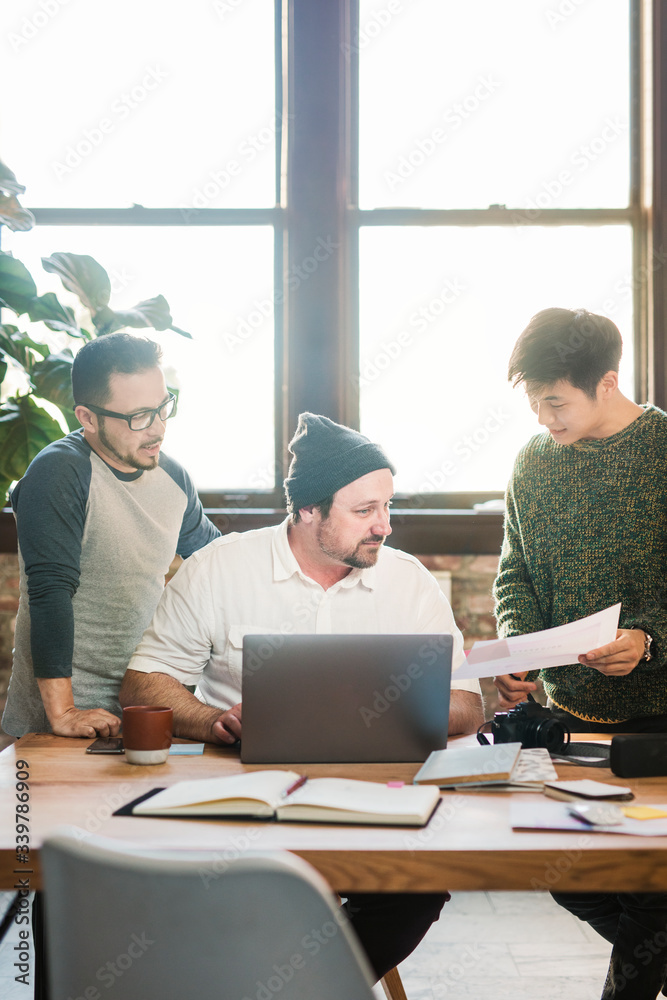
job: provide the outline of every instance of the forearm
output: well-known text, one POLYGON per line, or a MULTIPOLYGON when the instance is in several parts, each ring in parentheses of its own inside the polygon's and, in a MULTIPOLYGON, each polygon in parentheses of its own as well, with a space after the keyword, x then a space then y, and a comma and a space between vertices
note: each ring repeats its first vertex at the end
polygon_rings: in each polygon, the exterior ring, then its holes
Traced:
POLYGON ((48 720, 52 727, 57 719, 76 707, 73 695, 71 677, 56 677, 48 678, 36 677, 37 682, 48 720))
POLYGON ((449 736, 468 734, 477 731, 484 721, 483 703, 480 695, 472 692, 461 690, 452 690, 450 698, 449 723, 449 736))
POLYGON ((67 677, 54 677, 52 678, 37 678, 41 697, 49 723, 54 734, 69 737, 114 736, 121 726, 119 718, 103 708, 77 708, 74 701, 71 678, 67 677))
POLYGON ((127 669, 119 694, 120 705, 124 707, 133 704, 156 705, 165 705, 173 708, 173 731, 175 736, 208 742, 223 743, 212 731, 213 725, 223 713, 222 709, 205 705, 174 678, 166 674, 158 672, 146 673, 127 669))

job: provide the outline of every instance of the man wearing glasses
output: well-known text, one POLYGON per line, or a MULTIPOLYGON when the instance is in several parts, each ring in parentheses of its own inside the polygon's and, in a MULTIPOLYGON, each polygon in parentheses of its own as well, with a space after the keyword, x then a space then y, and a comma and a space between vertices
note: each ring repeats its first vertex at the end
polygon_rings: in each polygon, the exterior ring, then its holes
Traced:
POLYGON ((21 594, 17 619, 13 669, 2 726, 11 735, 51 730, 57 735, 83 737, 116 735, 120 727, 118 690, 129 659, 150 621, 161 594, 165 576, 175 552, 185 558, 220 534, 205 516, 191 480, 183 468, 160 452, 167 420, 174 415, 176 399, 167 389, 160 365, 161 350, 152 340, 115 332, 85 344, 75 357, 72 374, 75 412, 83 428, 44 448, 10 495, 18 530, 21 594))

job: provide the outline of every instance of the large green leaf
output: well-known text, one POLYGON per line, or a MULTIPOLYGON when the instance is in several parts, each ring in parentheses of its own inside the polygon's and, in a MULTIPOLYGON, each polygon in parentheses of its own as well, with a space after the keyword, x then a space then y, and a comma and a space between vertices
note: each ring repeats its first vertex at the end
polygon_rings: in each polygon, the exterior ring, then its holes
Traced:
POLYGON ((74 406, 71 383, 71 376, 73 356, 68 349, 60 353, 51 355, 34 365, 30 381, 35 390, 36 395, 56 405, 61 411, 70 430, 77 429, 80 425, 73 412, 74 406))
POLYGON ((22 206, 15 194, 8 194, 0 193, 0 224, 4 224, 13 231, 27 231, 33 228, 35 224, 35 217, 30 211, 22 206))
POLYGON ((8 253, 0 252, 0 301, 18 315, 22 315, 28 311, 37 294, 36 286, 29 272, 23 263, 8 253))
POLYGON ((25 186, 19 184, 14 173, 0 160, 0 224, 5 224, 13 231, 27 231, 35 225, 35 219, 31 212, 23 207, 18 200, 18 195, 25 193, 25 186))
POLYGON ((74 312, 71 308, 63 306, 54 293, 50 292, 35 299, 28 310, 29 317, 34 322, 43 321, 50 330, 66 332, 69 336, 86 339, 85 332, 80 329, 76 321, 74 312))
POLYGON ((25 193, 25 186, 19 183, 14 173, 4 162, 0 160, 0 190, 16 195, 25 193))
POLYGON ((110 279, 105 269, 92 256, 58 252, 42 259, 42 263, 46 271, 57 274, 66 288, 76 294, 82 302, 93 314, 109 304, 111 290, 110 279))
POLYGON ((116 331, 122 328, 124 325, 118 314, 107 306, 105 306, 93 314, 92 318, 95 328, 97 336, 102 336, 116 331))
POLYGON ((10 357, 21 365, 27 373, 31 372, 35 362, 33 351, 45 358, 49 353, 49 348, 45 345, 36 342, 12 325, 5 324, 0 326, 0 352, 10 357))
POLYGON ((142 328, 152 328, 158 331, 171 329, 183 336, 192 339, 190 334, 174 325, 167 300, 161 294, 148 300, 143 300, 128 310, 106 310, 98 312, 93 318, 98 334, 103 335, 121 327, 142 328))
POLYGON ((0 407, 0 481, 12 482, 21 478, 31 461, 46 445, 63 436, 62 428, 46 411, 36 404, 31 395, 7 399, 0 407))

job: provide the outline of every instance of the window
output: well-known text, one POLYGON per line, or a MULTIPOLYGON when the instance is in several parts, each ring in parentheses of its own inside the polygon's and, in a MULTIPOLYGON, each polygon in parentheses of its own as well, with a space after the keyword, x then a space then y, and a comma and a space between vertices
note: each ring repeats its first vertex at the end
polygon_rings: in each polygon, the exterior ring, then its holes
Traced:
POLYGON ((628 0, 592 0, 558 5, 553 0, 458 3, 429 0, 385 6, 375 0, 361 0, 359 36, 359 164, 360 410, 362 427, 373 438, 384 437, 396 459, 398 489, 410 493, 503 491, 518 449, 538 428, 521 392, 512 391, 505 377, 512 345, 533 314, 546 306, 585 307, 612 317, 624 335, 623 389, 633 397, 634 309, 631 280, 634 244, 642 241, 637 176, 630 176, 636 137, 631 124, 630 7, 628 0))
POLYGON ((650 193, 664 184, 660 157, 651 158, 651 133, 662 136, 662 105, 651 119, 651 28, 658 52, 664 30, 659 9, 642 0, 471 0, 316 0, 306 3, 265 0, 153 0, 44 7, 16 0, 3 11, 8 49, 0 71, 4 94, 22 92, 2 111, 2 156, 28 188, 24 202, 35 209, 39 225, 31 234, 3 235, 3 243, 34 268, 39 256, 60 250, 92 253, 115 277, 114 302, 120 308, 161 291, 169 301, 175 321, 193 333, 193 342, 163 335, 167 361, 182 389, 179 417, 169 428, 169 450, 189 467, 210 504, 278 507, 288 442, 300 411, 310 409, 349 423, 383 443, 398 467, 397 487, 413 507, 461 507, 502 493, 517 448, 536 430, 526 402, 507 385, 505 373, 510 347, 533 313, 549 305, 583 306, 612 316, 624 335, 623 386, 629 395, 662 402, 660 321, 664 293, 659 255, 663 233, 649 216, 650 193))
MULTIPOLYGON (((40 258, 59 250, 92 255, 106 268, 112 279, 112 306, 123 309, 161 292, 168 299, 175 323, 192 334, 191 342, 171 333, 158 334, 169 378, 180 390, 179 416, 169 425, 169 452, 185 463, 201 489, 273 488, 275 439, 274 281, 282 238, 281 221, 276 218, 276 162, 282 122, 277 105, 276 12, 273 0, 183 3, 178 0, 130 0, 70 5, 56 1, 50 5, 26 2, 7 4, 3 14, 7 50, 0 69, 4 94, 15 98, 2 104, 2 157, 27 188, 23 202, 35 206, 38 226, 29 233, 2 233, 3 249, 12 251, 38 276, 41 271, 40 258)), ((39 287, 69 300, 58 279, 44 274, 39 287)))

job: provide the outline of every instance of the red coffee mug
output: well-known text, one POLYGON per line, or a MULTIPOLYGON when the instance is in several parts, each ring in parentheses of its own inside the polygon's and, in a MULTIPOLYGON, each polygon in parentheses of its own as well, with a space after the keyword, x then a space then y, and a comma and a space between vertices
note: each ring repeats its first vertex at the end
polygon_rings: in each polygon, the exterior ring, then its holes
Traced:
POLYGON ((122 733, 126 762, 133 764, 156 764, 163 763, 167 760, 172 739, 173 711, 170 707, 139 705, 123 707, 123 726, 122 733))

